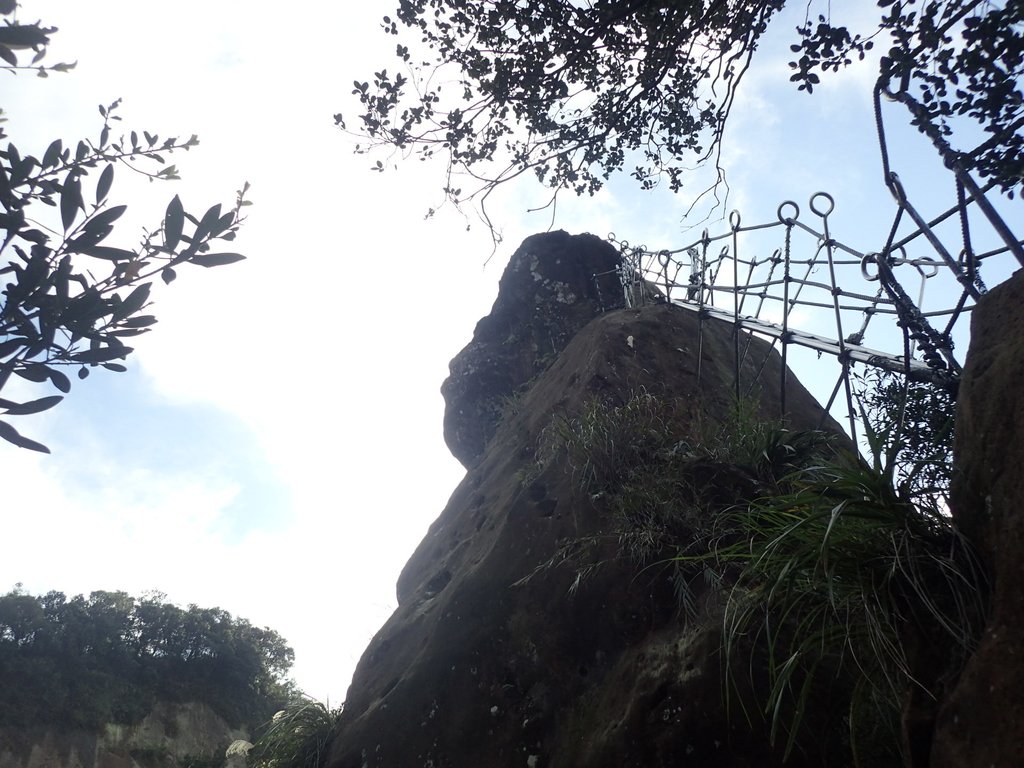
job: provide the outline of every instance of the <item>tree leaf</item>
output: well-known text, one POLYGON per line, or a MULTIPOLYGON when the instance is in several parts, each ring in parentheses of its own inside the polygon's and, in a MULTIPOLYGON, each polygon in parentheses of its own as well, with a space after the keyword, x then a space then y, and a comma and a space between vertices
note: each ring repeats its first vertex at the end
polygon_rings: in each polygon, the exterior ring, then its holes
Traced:
POLYGON ((229 212, 220 217, 220 218, 212 230, 212 234, 219 235, 229 228, 234 223, 235 215, 235 211, 229 211, 229 212))
POLYGON ((29 415, 41 412, 53 407, 64 399, 62 395, 54 395, 19 404, 15 403, 6 404, 9 401, 5 401, 6 410, 5 415, 29 415))
POLYGON ((28 338, 24 337, 12 337, 0 343, 0 359, 4 358, 27 346, 30 342, 28 338))
POLYGON ((120 304, 113 313, 113 320, 121 320, 129 317, 139 311, 148 300, 150 292, 151 283, 145 283, 135 288, 120 304))
POLYGON ((0 437, 9 442, 19 447, 40 452, 49 454, 50 450, 46 446, 42 444, 24 437, 17 432, 14 427, 5 422, 0 421, 0 437))
POLYGON ((212 254, 197 254, 189 259, 191 263, 208 268, 237 262, 246 259, 244 255, 236 253, 214 253, 212 254))
POLYGON ((111 227, 102 227, 98 228, 85 226, 79 236, 67 241, 66 251, 74 253, 83 253, 88 249, 97 245, 111 233, 111 227))
POLYGON ((0 43, 16 49, 44 47, 49 43, 49 33, 56 30, 41 27, 39 22, 31 24, 8 24, 0 28, 0 43))
POLYGON ((84 208, 84 202, 81 195, 81 185, 76 171, 72 170, 68 175, 63 185, 60 200, 60 209, 64 231, 67 232, 71 227, 79 209, 84 208))
POLYGON ((193 242, 201 241, 212 233, 216 234, 214 231, 221 217, 221 205, 217 204, 208 209, 207 211, 199 222, 195 233, 193 237, 193 242))
POLYGON ((165 267, 161 272, 161 279, 167 284, 171 283, 176 277, 176 273, 174 269, 170 267, 165 267))
POLYGON ((42 165, 43 168, 49 168, 57 165, 59 161, 63 146, 61 139, 55 139, 49 146, 43 156, 42 165))
POLYGON ((46 234, 36 229, 27 229, 18 233, 18 236, 25 240, 41 245, 45 245, 49 239, 46 234))
POLYGON ((135 258, 137 254, 132 251, 111 247, 94 245, 79 249, 80 252, 93 257, 107 260, 116 261, 127 260, 135 258))
POLYGON ((19 368, 15 369, 14 373, 22 378, 35 383, 42 383, 49 380, 49 375, 46 367, 41 364, 31 364, 23 368, 19 368))
MULTIPOLYGON (((41 289, 45 291, 45 284, 49 275, 49 268, 48 253, 43 249, 33 249, 33 254, 19 276, 17 288, 18 302, 35 300, 29 298, 41 289)), ((28 326, 19 329, 24 334, 32 336, 32 330, 28 326)))
POLYGON ((101 173, 96 190, 96 199, 97 205, 106 199, 112 184, 114 173, 114 166, 111 164, 105 167, 101 173))
POLYGON ((157 322, 157 318, 152 315, 141 315, 143 316, 132 317, 127 319, 121 324, 123 328, 140 329, 145 328, 154 324, 157 322))
POLYGON ((91 364, 101 363, 116 359, 124 359, 132 349, 128 347, 114 348, 104 348, 85 350, 81 352, 71 355, 71 359, 77 362, 91 364))
POLYGON ((71 385, 70 381, 66 375, 61 372, 51 368, 48 370, 50 382, 60 391, 66 394, 70 391, 71 385))
POLYGON ((121 216, 127 209, 127 205, 119 205, 104 210, 92 217, 86 225, 87 230, 97 227, 109 226, 121 216))
POLYGON ((176 195, 170 202, 166 210, 164 221, 164 246, 169 252, 173 252, 177 246, 181 238, 184 224, 185 213, 180 198, 176 195))

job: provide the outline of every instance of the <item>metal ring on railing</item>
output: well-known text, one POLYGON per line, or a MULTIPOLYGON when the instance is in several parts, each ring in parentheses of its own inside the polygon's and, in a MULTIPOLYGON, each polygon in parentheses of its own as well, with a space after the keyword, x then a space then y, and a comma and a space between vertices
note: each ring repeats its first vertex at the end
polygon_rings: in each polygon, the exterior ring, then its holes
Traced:
POLYGON ((892 194, 898 205, 902 208, 907 201, 906 192, 898 176, 895 172, 890 172, 887 184, 892 194))
POLYGON ((741 221, 741 213, 737 210, 732 210, 729 215, 729 219, 730 225, 733 231, 737 231, 740 227, 741 221))
POLYGON ((940 262, 930 257, 925 256, 911 262, 924 279, 928 279, 937 275, 939 271, 940 262), (930 274, 926 272, 922 265, 931 268, 930 274))
POLYGON ((813 194, 810 199, 809 204, 812 211, 817 215, 824 218, 830 215, 833 211, 835 207, 835 202, 833 197, 827 192, 820 191, 813 194), (819 210, 817 200, 822 197, 828 204, 827 210, 819 210))
POLYGON ((783 202, 778 206, 777 215, 779 222, 786 224, 790 224, 799 218, 800 212, 799 206, 793 201, 788 200, 783 202), (783 209, 787 205, 792 207, 794 210, 794 214, 789 217, 784 216, 783 209))
POLYGON ((873 252, 865 255, 861 260, 861 272, 864 279, 870 282, 875 282, 879 280, 879 275, 877 272, 872 276, 869 272, 867 266, 868 264, 873 263, 877 264, 877 260, 880 254, 873 252))

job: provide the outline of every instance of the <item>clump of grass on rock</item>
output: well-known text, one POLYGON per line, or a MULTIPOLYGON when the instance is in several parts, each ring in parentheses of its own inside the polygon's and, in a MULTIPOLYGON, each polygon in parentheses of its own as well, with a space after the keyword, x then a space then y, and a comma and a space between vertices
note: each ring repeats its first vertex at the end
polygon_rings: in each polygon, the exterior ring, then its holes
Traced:
POLYGON ((833 436, 817 431, 791 431, 781 423, 755 419, 755 405, 742 402, 720 423, 679 418, 683 405, 640 390, 621 406, 592 401, 578 416, 556 418, 542 436, 537 456, 541 467, 563 454, 580 493, 612 513, 613 529, 604 535, 568 542, 540 570, 568 564, 578 568, 573 590, 598 566, 591 553, 614 538, 616 557, 634 560, 638 571, 669 567, 683 609, 694 611, 692 587, 698 579, 718 585, 724 592, 723 648, 728 680, 738 686, 748 674, 775 741, 792 753, 806 715, 825 708, 842 708, 852 760, 857 765, 890 764, 913 747, 904 724, 908 699, 937 699, 943 674, 955 676, 977 638, 984 610, 984 586, 970 549, 944 511, 942 452, 934 447, 950 434, 946 414, 927 411, 950 403, 884 379, 862 393, 868 459, 837 448, 833 436), (907 446, 925 446, 925 460, 907 454, 907 446), (679 434, 680 424, 689 424, 690 435, 679 434))

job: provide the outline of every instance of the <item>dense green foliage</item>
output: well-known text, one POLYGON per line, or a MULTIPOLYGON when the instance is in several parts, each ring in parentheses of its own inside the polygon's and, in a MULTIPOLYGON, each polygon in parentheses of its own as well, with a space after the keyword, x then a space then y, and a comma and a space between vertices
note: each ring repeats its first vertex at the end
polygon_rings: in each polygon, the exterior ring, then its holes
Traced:
POLYGON ((108 722, 134 723, 146 715, 156 700, 206 703, 231 723, 253 725, 265 721, 292 693, 286 675, 293 661, 293 652, 275 631, 257 627, 218 608, 206 609, 192 605, 185 609, 163 602, 158 595, 137 599, 122 592, 95 592, 70 598, 56 591, 37 597, 16 590, 0 597, 0 679, 3 683, 0 699, 0 725, 50 724, 94 729, 108 722))
POLYGON ((880 27, 892 33, 893 45, 882 60, 880 76, 888 94, 907 107, 913 124, 931 139, 947 163, 990 179, 1012 198, 1024 183, 1024 5, 1018 0, 927 0, 923 2, 879 0, 878 5, 888 8, 880 27), (973 142, 969 138, 980 134, 984 139, 973 142))
MULTIPOLYGON (((397 37, 396 68, 386 67, 353 86, 360 110, 355 131, 366 140, 356 151, 382 146, 427 157, 437 154, 448 159, 447 197, 457 204, 488 192, 496 185, 530 171, 551 188, 593 194, 612 173, 627 170, 645 190, 665 179, 674 192, 681 188, 694 164, 716 158, 737 90, 768 25, 785 5, 785 0, 544 0, 526 3, 509 0, 400 0, 396 13, 383 19, 384 32, 397 37)), ((862 30, 851 29, 842 18, 871 3, 834 3, 812 0, 794 37, 791 81, 810 94, 824 73, 837 71, 864 56, 877 39, 890 47, 880 63, 879 85, 908 108, 911 121, 967 169, 994 180, 1011 193, 1021 185, 1024 51, 1024 9, 1020 3, 985 0, 879 0, 875 26, 862 30), (965 142, 955 151, 944 144, 957 135, 965 142), (980 127, 986 138, 972 146, 980 127)), ((335 121, 345 128, 344 114, 335 121)))
POLYGON ((916 504, 936 512, 948 510, 948 492, 953 470, 953 454, 955 399, 949 389, 924 382, 916 382, 894 373, 871 368, 857 381, 857 394, 864 420, 877 439, 876 452, 886 457, 887 464, 891 465, 893 482, 916 504))
MULTIPOLYGON (((126 371, 122 362, 133 350, 125 341, 147 332, 158 320, 147 312, 154 277, 170 284, 182 264, 213 267, 244 259, 238 253, 212 252, 213 243, 233 240, 241 222, 247 185, 238 191, 233 206, 213 205, 200 216, 188 213, 177 195, 171 200, 159 225, 142 234, 138 246, 112 245, 108 240, 128 206, 113 203, 109 197, 117 167, 157 180, 178 179, 175 166, 166 164, 165 155, 197 146, 198 139, 161 138, 146 131, 118 136, 111 131, 119 120, 118 102, 98 108, 103 121, 98 138, 65 143, 60 137, 44 145, 29 137, 31 154, 10 143, 0 150, 0 274, 6 282, 0 294, 0 392, 14 377, 39 385, 50 385, 61 393, 19 402, 0 398, 0 416, 17 417, 38 413, 56 405, 71 388, 70 369, 83 379, 94 369, 126 371)), ((45 77, 51 71, 66 72, 74 65, 58 64, 48 67, 41 64, 54 29, 13 19, 0 26, 0 71, 28 70, 45 77), (29 64, 18 58, 23 53, 33 54, 29 64)), ((45 446, 22 435, 9 421, 0 418, 0 438, 23 448, 48 452, 45 446)), ((0 16, 16 14, 15 3, 0 5, 0 16)), ((8 138, 0 126, 0 139, 8 138)))

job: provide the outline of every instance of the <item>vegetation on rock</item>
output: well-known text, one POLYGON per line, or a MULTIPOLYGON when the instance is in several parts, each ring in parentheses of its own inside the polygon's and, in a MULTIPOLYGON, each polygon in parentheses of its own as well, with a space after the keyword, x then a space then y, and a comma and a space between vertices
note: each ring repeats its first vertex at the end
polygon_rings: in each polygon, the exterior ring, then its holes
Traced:
POLYGON ((156 701, 206 703, 231 724, 252 726, 267 720, 292 694, 292 685, 286 678, 295 654, 274 630, 257 627, 218 608, 176 607, 155 594, 138 599, 125 593, 99 591, 69 598, 58 591, 35 597, 17 589, 0 597, 0 677, 4 682, 4 693, 0 700, 0 725, 19 726, 50 724, 74 728, 97 729, 108 723, 135 723, 148 714, 156 701))
POLYGON ((575 590, 601 561, 593 556, 613 537, 615 557, 632 559, 639 571, 668 571, 684 609, 693 613, 693 597, 709 584, 724 591, 723 643, 729 678, 761 690, 760 712, 745 712, 748 717, 767 717, 773 737, 789 752, 798 747, 804 714, 837 711, 849 734, 844 740, 856 765, 887 764, 918 747, 905 722, 907 702, 939 695, 943 678, 954 677, 977 641, 984 614, 984 582, 970 548, 943 510, 950 466, 951 412, 946 394, 885 374, 861 391, 871 461, 835 447, 835 440, 822 432, 797 432, 752 418, 753 409, 741 404, 725 422, 684 437, 675 426, 685 405, 638 392, 626 403, 611 407, 595 400, 576 417, 556 419, 542 436, 537 460, 542 466, 564 451, 580 490, 612 511, 618 527, 604 537, 570 541, 542 569, 568 564, 576 569, 575 590))
POLYGON ((320 768, 325 762, 328 745, 336 727, 342 709, 332 709, 327 705, 307 697, 300 697, 292 700, 267 723, 263 733, 247 753, 250 764, 257 768, 320 768))
POLYGON ((950 390, 944 387, 906 379, 902 376, 879 369, 871 369, 859 378, 857 396, 865 419, 879 441, 873 448, 876 455, 885 456, 892 469, 892 479, 899 489, 917 504, 939 513, 947 512, 952 471, 956 400, 950 390))

